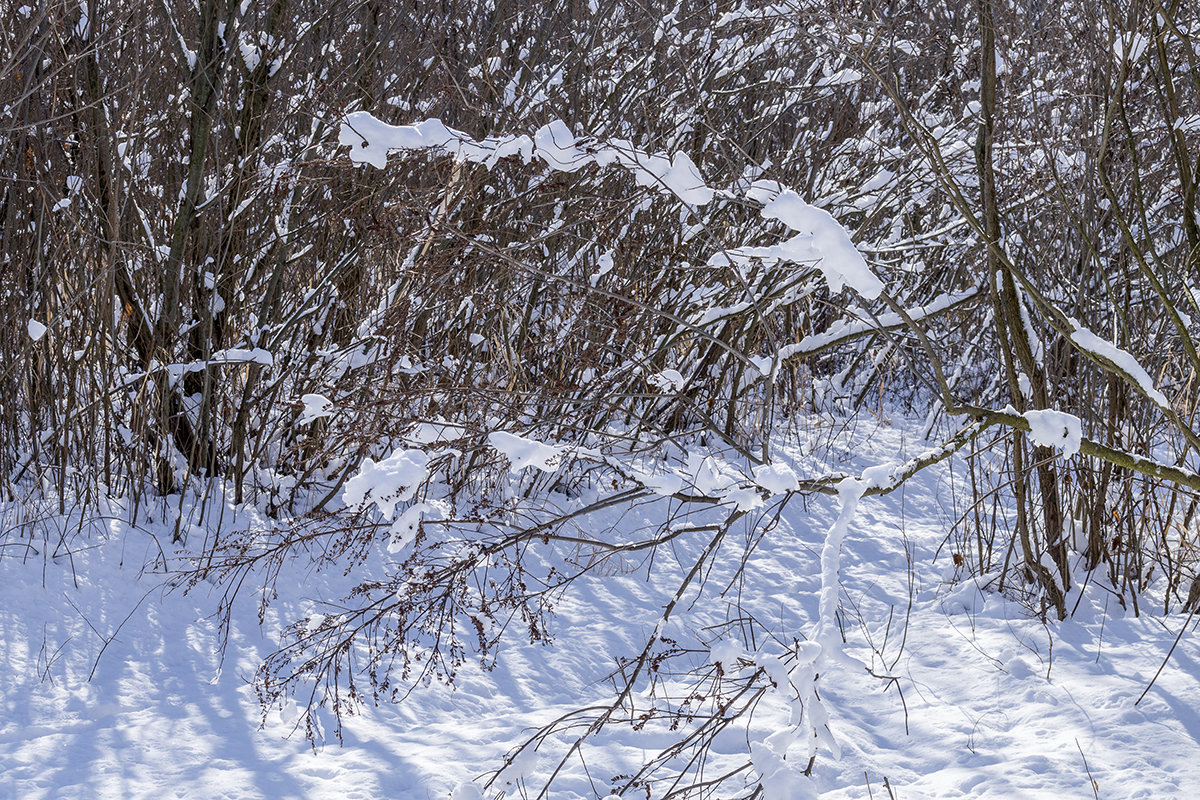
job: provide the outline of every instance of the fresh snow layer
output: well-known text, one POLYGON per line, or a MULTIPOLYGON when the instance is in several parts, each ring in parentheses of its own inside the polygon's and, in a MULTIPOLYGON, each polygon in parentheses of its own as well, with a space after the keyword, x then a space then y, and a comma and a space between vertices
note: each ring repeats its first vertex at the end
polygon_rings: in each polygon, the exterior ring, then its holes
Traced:
POLYGON ((1037 445, 1059 449, 1066 458, 1079 452, 1082 436, 1082 422, 1078 417, 1064 412, 1053 410, 1029 410, 1022 415, 1030 425, 1029 437, 1037 445))
POLYGON ((1080 327, 1072 320, 1075 330, 1069 335, 1072 342, 1082 350, 1109 361, 1131 378, 1143 393, 1162 408, 1170 408, 1168 400, 1155 386, 1149 375, 1132 354, 1101 338, 1089 330, 1080 327))
POLYGON ((762 216, 780 221, 799 235, 771 247, 754 249, 766 251, 761 255, 799 262, 816 261, 833 292, 840 292, 847 284, 866 299, 876 299, 883 290, 883 284, 872 272, 844 229, 828 212, 806 203, 793 191, 786 189, 763 207, 762 216))
MULTIPOLYGON (((4 536, 0 559, 0 798, 18 800, 61 798, 167 798, 414 800, 487 797, 473 781, 500 763, 528 732, 581 705, 604 701, 616 657, 633 657, 655 629, 679 641, 700 641, 693 656, 699 668, 719 663, 729 675, 764 668, 779 686, 762 697, 751 727, 717 740, 712 773, 750 761, 777 797, 886 798, 885 778, 897 798, 1186 797, 1200 782, 1200 643, 1185 632, 1151 689, 1137 702, 1166 658, 1186 618, 1126 614, 1097 577, 1067 597, 1076 614, 1068 622, 1044 624, 994 592, 994 581, 965 579, 950 561, 957 542, 945 540, 947 524, 966 511, 943 465, 932 467, 889 496, 861 497, 862 488, 886 481, 893 464, 927 450, 916 423, 874 424, 869 419, 852 426, 853 440, 830 464, 849 476, 838 497, 795 498, 768 529, 776 503, 748 513, 734 543, 662 628, 662 609, 709 534, 682 534, 667 548, 586 576, 556 606, 553 645, 525 644, 515 635, 490 671, 467 663, 452 689, 437 683, 417 687, 402 704, 369 707, 347 720, 342 746, 331 740, 313 751, 303 739, 297 707, 271 710, 262 725, 250 679, 284 624, 300 618, 318 626, 321 602, 339 599, 348 585, 340 568, 315 573, 303 559, 282 565, 275 598, 260 628, 252 580, 232 610, 229 642, 222 659, 215 609, 224 589, 204 580, 187 595, 163 569, 177 525, 197 549, 221 516, 226 530, 262 530, 276 523, 255 511, 210 500, 205 523, 198 500, 143 500, 135 525, 131 505, 105 507, 84 519, 58 515, 57 503, 0 505, 4 536), (769 623, 780 639, 747 646, 729 621, 741 612, 769 623), (811 745, 793 723, 801 699, 818 731, 813 778, 802 776, 811 745), (726 588, 744 558, 745 578, 726 588), (842 653, 830 664, 826 645, 842 653)), ((586 768, 570 761, 551 798, 604 797, 615 774, 630 774, 679 732, 617 723, 584 749, 586 768)), ((384 487, 400 498, 428 471, 418 451, 402 450, 363 469, 371 480, 346 486, 351 497, 370 503, 384 487)), ((791 471, 810 476, 823 431, 815 424, 791 427, 774 450, 791 471)), ((612 509, 592 530, 630 531, 663 521, 677 502, 662 497, 649 506, 612 509)), ((557 761, 541 753, 520 756, 503 780, 542 779, 557 761)), ((706 457, 688 467, 715 487, 727 486, 733 468, 706 457)), ((389 563, 384 540, 353 577, 369 578, 389 563)), ((772 491, 791 487, 787 470, 755 471, 755 480, 772 491)), ((500 443, 513 452, 536 452, 513 437, 500 443)))
POLYGON ((529 162, 535 155, 555 171, 572 173, 592 164, 603 166, 616 163, 630 170, 639 185, 648 186, 692 205, 703 206, 712 200, 715 191, 707 186, 695 163, 683 152, 672 157, 644 152, 623 141, 603 143, 592 140, 580 142, 562 120, 553 120, 532 135, 494 136, 477 141, 466 134, 449 128, 439 120, 431 119, 411 125, 392 126, 361 110, 348 115, 339 132, 339 143, 350 148, 350 156, 355 162, 368 163, 380 169, 386 167, 388 151, 397 150, 431 150, 449 154, 459 160, 492 166, 504 158, 519 156, 529 162))
POLYGON ((311 393, 302 395, 300 399, 302 407, 300 416, 297 420, 297 424, 302 425, 308 424, 318 419, 328 417, 333 414, 333 402, 321 394, 311 393))
MULTIPOLYGON (((339 131, 339 143, 348 148, 351 160, 385 169, 389 152, 431 150, 460 160, 492 167, 502 159, 519 156, 527 162, 536 157, 554 171, 572 173, 592 164, 603 167, 616 163, 630 172, 637 183, 692 206, 703 207, 712 201, 717 192, 706 183, 698 167, 684 151, 670 156, 644 151, 623 140, 579 139, 562 120, 553 120, 531 135, 490 136, 479 141, 432 118, 410 125, 390 126, 364 110, 348 114, 339 131)), ((709 264, 754 259, 815 263, 835 293, 848 286, 869 300, 877 298, 885 286, 872 272, 845 229, 826 211, 806 203, 793 191, 773 181, 756 181, 745 191, 746 198, 763 204, 762 216, 783 223, 797 235, 771 246, 734 248, 714 254, 709 264)), ((594 286, 606 270, 603 266, 590 283, 594 286)))
POLYGON ((562 455, 566 448, 547 444, 502 431, 496 431, 489 434, 488 443, 506 457, 510 464, 510 471, 516 473, 530 466, 545 472, 555 472, 562 460, 562 455))

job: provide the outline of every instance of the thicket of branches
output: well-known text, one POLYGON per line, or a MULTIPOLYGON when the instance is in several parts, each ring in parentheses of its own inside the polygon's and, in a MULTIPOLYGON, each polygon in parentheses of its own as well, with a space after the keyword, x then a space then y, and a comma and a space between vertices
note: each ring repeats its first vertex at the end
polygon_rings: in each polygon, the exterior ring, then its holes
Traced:
MULTIPOLYGON (((513 617, 533 639, 550 635, 547 606, 578 575, 685 535, 706 537, 694 565, 700 571, 745 509, 696 479, 665 494, 700 516, 694 526, 573 542, 566 521, 664 494, 639 466, 704 447, 752 471, 770 462, 775 427, 808 413, 843 419, 870 405, 929 410, 930 453, 868 490, 882 493, 953 450, 965 458, 972 495, 951 536, 964 566, 1063 618, 1077 551, 1087 571, 1135 609, 1153 579, 1165 575, 1164 611, 1184 605, 1196 570, 1196 410, 1200 146, 1200 12, 1192 2, 958 1, 935 6, 860 2, 390 2, 60 0, 29 4, 0 21, 0 326, 0 480, 10 501, 40 490, 84 506, 102 493, 142 497, 224 489, 292 522, 286 533, 231 535, 197 558, 204 575, 228 580, 302 550, 364 561, 387 528, 372 509, 338 511, 348 481, 395 452, 425 452, 421 486, 397 487, 402 506, 436 505, 437 525, 416 521, 391 577, 360 586, 345 613, 302 624, 261 673, 267 703, 304 686, 336 709, 367 694, 344 683, 346 665, 359 666, 378 695, 413 670, 451 676, 471 653, 487 657, 513 617), (362 111, 393 125, 435 118, 471 140, 538 132, 558 120, 579 146, 689 155, 715 195, 701 206, 616 165, 565 169, 520 156, 485 165, 430 149, 395 153, 383 170, 357 164, 338 140, 350 113, 362 111), (820 264, 763 255, 789 234, 752 198, 787 188, 835 217, 885 285, 878 298, 831 286, 820 264), (511 489, 490 435, 502 430, 562 445, 568 465, 511 489), (1082 421, 1079 455, 1067 458, 1031 429, 1025 412, 1056 408, 1082 421), (530 550, 567 544, 591 553, 526 582, 530 550), (589 500, 559 515, 533 501, 546 491, 589 500), (307 394, 331 405, 314 416, 307 394)), ((695 765, 718 730, 751 709, 767 678, 761 671, 714 692, 720 712, 702 718, 697 733, 623 783, 627 790, 672 774, 672 793, 722 793, 695 765)), ((669 657, 653 638, 626 673, 628 687, 669 657)), ((801 475, 794 493, 834 492, 842 474, 801 475)), ((571 730, 598 731, 629 698, 619 691, 612 707, 571 730)))

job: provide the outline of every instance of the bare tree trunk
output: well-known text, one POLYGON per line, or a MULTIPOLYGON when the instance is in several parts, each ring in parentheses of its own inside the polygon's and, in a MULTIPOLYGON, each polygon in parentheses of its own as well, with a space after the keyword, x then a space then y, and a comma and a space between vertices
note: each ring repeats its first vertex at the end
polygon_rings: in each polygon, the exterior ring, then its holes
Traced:
MULTIPOLYGON (((987 248, 987 269, 991 279, 993 306, 998 326, 1000 348, 1010 394, 1019 412, 1026 408, 1018 368, 1028 378, 1034 408, 1047 408, 1046 384, 1042 368, 1035 358, 1021 309, 1022 302, 1013 279, 1000 256, 1002 235, 993 159, 997 83, 995 31, 991 0, 978 0, 981 49, 981 120, 976 141, 976 153, 982 205, 982 219, 987 248)), ((1069 573, 1065 544, 1062 540, 1062 521, 1053 449, 1035 446, 1033 452, 1040 496, 1046 545, 1058 569, 1063 588, 1039 561, 1036 544, 1025 509, 1030 490, 1021 445, 1019 440, 1013 444, 1014 483, 1018 502, 1018 530, 1028 567, 1038 575, 1040 584, 1053 604, 1060 619, 1067 615, 1062 590, 1069 587, 1069 573)))

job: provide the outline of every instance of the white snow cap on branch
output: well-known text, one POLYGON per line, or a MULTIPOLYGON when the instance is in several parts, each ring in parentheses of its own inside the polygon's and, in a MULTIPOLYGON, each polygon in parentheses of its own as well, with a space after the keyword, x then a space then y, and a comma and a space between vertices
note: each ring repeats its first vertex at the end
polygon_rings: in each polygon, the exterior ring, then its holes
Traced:
POLYGON ((799 479, 792 467, 785 463, 775 463, 756 466, 753 470, 754 479, 757 484, 765 489, 773 495, 799 490, 799 479))
POLYGON ((847 284, 866 299, 876 299, 883 290, 883 283, 871 271, 846 231, 828 212, 804 202, 794 191, 785 189, 763 207, 762 216, 779 221, 800 234, 769 248, 754 248, 776 251, 779 258, 798 262, 815 261, 828 282, 831 291, 838 292, 847 284))
POLYGON ((532 156, 533 143, 527 136, 505 137, 488 137, 479 143, 466 134, 449 128, 438 119, 430 119, 411 125, 393 126, 381 121, 369 113, 359 111, 350 114, 340 128, 339 144, 350 147, 351 160, 360 163, 368 163, 380 169, 386 167, 387 153, 391 150, 420 150, 431 149, 447 153, 459 160, 494 165, 499 159, 521 154, 527 162, 532 156))
POLYGON ((312 393, 302 395, 300 401, 303 405, 300 417, 296 420, 298 425, 304 425, 312 422, 320 418, 328 417, 333 414, 333 402, 323 395, 312 393))
POLYGON ((1036 445, 1059 448, 1065 457, 1069 457, 1079 452, 1082 436, 1082 423, 1078 417, 1064 412, 1053 410, 1030 410, 1021 415, 1029 422, 1030 428, 1029 435, 1036 445))
POLYGON ((1082 350, 1109 361, 1130 377, 1147 397, 1164 409, 1170 408, 1167 398, 1155 387, 1151 377, 1132 354, 1101 338, 1071 318, 1070 323, 1075 329, 1070 335, 1071 341, 1082 350))
POLYGON ((680 391, 686 384, 686 380, 682 374, 678 371, 673 369, 665 369, 656 374, 647 376, 647 382, 662 392, 673 393, 680 391))
POLYGON ((617 141, 607 143, 591 139, 578 140, 562 120, 551 121, 532 135, 494 136, 477 141, 467 134, 447 127, 440 120, 430 119, 413 125, 391 126, 366 112, 358 111, 348 115, 339 132, 339 143, 350 148, 350 158, 356 162, 385 168, 389 150, 437 150, 462 161, 486 164, 489 168, 501 159, 519 154, 527 162, 535 155, 557 172, 574 172, 590 164, 604 166, 615 163, 629 170, 640 185, 655 188, 662 194, 673 195, 689 205, 702 206, 711 201, 715 193, 705 182, 694 162, 685 153, 676 153, 672 158, 639 150, 629 142, 617 141))
MULTIPOLYGON (((535 155, 556 171, 572 173, 590 164, 601 166, 618 164, 631 172, 638 184, 675 197, 689 205, 699 207, 710 203, 717 192, 705 183, 699 169, 686 153, 679 152, 670 157, 643 151, 624 140, 603 141, 577 138, 562 120, 554 120, 530 135, 491 136, 479 141, 432 118, 412 125, 394 126, 381 121, 366 111, 351 112, 340 127, 339 144, 349 147, 351 160, 384 169, 390 150, 435 150, 459 160, 493 166, 501 159, 519 154, 528 163, 535 155)), ((718 255, 709 263, 756 258, 816 263, 835 293, 847 285, 867 299, 876 299, 882 291, 883 283, 873 274, 845 229, 827 212, 803 201, 795 192, 774 181, 757 181, 744 192, 746 198, 764 204, 763 216, 783 223, 798 235, 771 246, 738 248, 718 255)))
POLYGON ((1117 37, 1113 44, 1113 55, 1118 62, 1125 61, 1132 63, 1138 61, 1149 47, 1149 41, 1145 36, 1138 33, 1126 33, 1117 37))
POLYGON ((418 487, 429 478, 429 455, 421 450, 396 450, 381 462, 365 459, 358 473, 346 483, 343 493, 343 500, 349 507, 362 506, 372 502, 377 505, 382 515, 392 521, 395 517, 396 504, 414 499, 418 487))
MULTIPOLYGON (((250 349, 229 348, 213 352, 207 363, 255 363, 265 366, 273 366, 274 359, 271 353, 264 349, 258 347, 250 349)), ((206 362, 195 362, 201 370, 206 362)))
MULTIPOLYGON (((776 361, 781 363, 797 355, 815 352, 849 338, 866 332, 903 324, 906 320, 895 312, 888 312, 873 318, 856 318, 852 311, 849 319, 836 320, 827 330, 806 335, 800 342, 781 347, 777 354, 776 361)), ((922 305, 915 305, 907 309, 907 316, 914 322, 919 322, 943 311, 957 303, 978 295, 982 287, 978 286, 961 292, 943 294, 922 305)))
POLYGON ((488 443, 508 458, 510 465, 510 472, 517 473, 530 466, 545 472, 555 472, 561 462, 563 453, 567 448, 554 446, 502 431, 494 431, 488 435, 488 443))
POLYGON ((746 654, 740 642, 734 639, 723 639, 713 643, 710 649, 710 659, 713 664, 720 665, 725 674, 736 673, 739 669, 739 659, 746 658, 746 654))
POLYGON ((711 267, 732 263, 746 263, 753 259, 778 262, 814 263, 824 276, 832 291, 837 292, 848 286, 867 299, 876 299, 883 291, 883 283, 873 274, 847 232, 830 213, 807 203, 794 191, 773 180, 756 180, 746 190, 743 195, 748 199, 763 204, 762 216, 782 223, 798 235, 772 245, 732 248, 715 254, 708 262, 711 267))
POLYGON ((434 503, 414 502, 397 515, 397 507, 415 499, 418 489, 430 479, 429 465, 430 456, 421 449, 396 450, 381 462, 366 459, 357 474, 346 483, 342 497, 348 507, 362 507, 374 503, 383 517, 391 522, 388 553, 396 553, 408 546, 417 537, 422 519, 439 509, 434 503))

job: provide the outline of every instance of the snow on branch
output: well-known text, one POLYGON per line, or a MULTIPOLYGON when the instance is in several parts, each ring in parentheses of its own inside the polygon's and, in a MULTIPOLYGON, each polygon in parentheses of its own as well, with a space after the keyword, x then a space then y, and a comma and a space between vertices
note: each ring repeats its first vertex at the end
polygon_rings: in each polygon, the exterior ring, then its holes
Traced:
POLYGON ((488 443, 509 460, 511 472, 518 473, 530 466, 544 472, 555 472, 562 460, 566 448, 547 444, 503 431, 492 431, 488 437, 488 443))
POLYGON ((541 128, 532 135, 489 136, 479 141, 462 132, 447 127, 440 120, 431 119, 412 125, 392 126, 365 112, 352 112, 340 128, 339 143, 350 148, 351 159, 383 169, 386 165, 387 153, 392 150, 432 150, 448 154, 460 161, 483 164, 490 168, 504 158, 519 156, 527 163, 537 156, 555 171, 572 173, 592 164, 600 166, 618 164, 631 172, 639 185, 655 188, 663 194, 672 195, 689 205, 702 206, 710 202, 715 193, 705 182, 694 162, 683 152, 670 157, 640 150, 627 141, 617 140, 605 143, 589 138, 577 139, 563 121, 555 120, 541 128))
POLYGON ((806 203, 794 191, 785 189, 765 205, 762 211, 763 217, 781 222, 799 234, 768 249, 782 260, 801 262, 816 260, 832 291, 839 292, 847 284, 868 300, 876 299, 883 290, 883 283, 871 271, 844 228, 826 211, 806 203))
POLYGON ((1069 320, 1074 328, 1069 338, 1078 348, 1099 361, 1109 363, 1131 380, 1143 394, 1162 408, 1169 410, 1170 404, 1164 394, 1157 389, 1146 371, 1132 354, 1101 338, 1089 330, 1081 326, 1074 320, 1069 320))
POLYGON ((1079 417, 1060 411, 1046 409, 1026 411, 1023 415, 1029 425, 1029 436, 1037 444, 1044 447, 1054 447, 1060 449, 1066 458, 1075 454, 1080 450, 1082 434, 1082 423, 1079 417))
MULTIPOLYGON (((1094 457, 1110 463, 1145 475, 1200 491, 1200 474, 1186 468, 1160 462, 1132 452, 1111 447, 1087 438, 1081 435, 1078 452, 1084 456, 1094 457)), ((1031 434, 1030 420, 1026 416, 1016 413, 1011 407, 1001 410, 964 407, 963 412, 972 414, 983 428, 1000 423, 1031 434)), ((1063 441, 1059 446, 1063 448, 1069 435, 1073 436, 1073 432, 1067 431, 1062 436, 1063 441)))
MULTIPOLYGON (((900 315, 894 312, 879 315, 875 320, 860 319, 851 321, 838 321, 823 332, 807 335, 799 342, 779 348, 777 360, 780 364, 819 352, 841 343, 870 333, 903 327, 908 324, 900 315)), ((977 296, 981 287, 974 287, 962 292, 942 294, 929 303, 908 309, 907 313, 913 322, 918 322, 957 307, 977 296)))
MULTIPOLYGON (((676 198, 691 207, 705 207, 718 193, 706 183, 697 166, 686 153, 678 152, 671 157, 638 149, 629 141, 616 139, 608 141, 576 137, 562 120, 551 121, 531 135, 489 136, 479 141, 432 118, 412 125, 394 126, 381 121, 366 111, 350 113, 340 128, 339 143, 349 148, 351 160, 384 169, 390 150, 429 150, 446 154, 459 161, 483 164, 489 169, 502 159, 519 156, 527 163, 537 157, 555 171, 572 173, 592 164, 602 167, 616 164, 628 170, 639 185, 676 198)), ((796 235, 770 246, 737 248, 717 253, 709 262, 710 266, 747 262, 754 259, 776 262, 816 263, 834 293, 848 286, 868 300, 877 299, 884 285, 872 272, 847 232, 829 212, 804 202, 797 193, 770 180, 753 183, 740 197, 763 205, 763 218, 781 222, 796 235)), ((736 193, 722 192, 722 196, 739 197, 736 193)))

